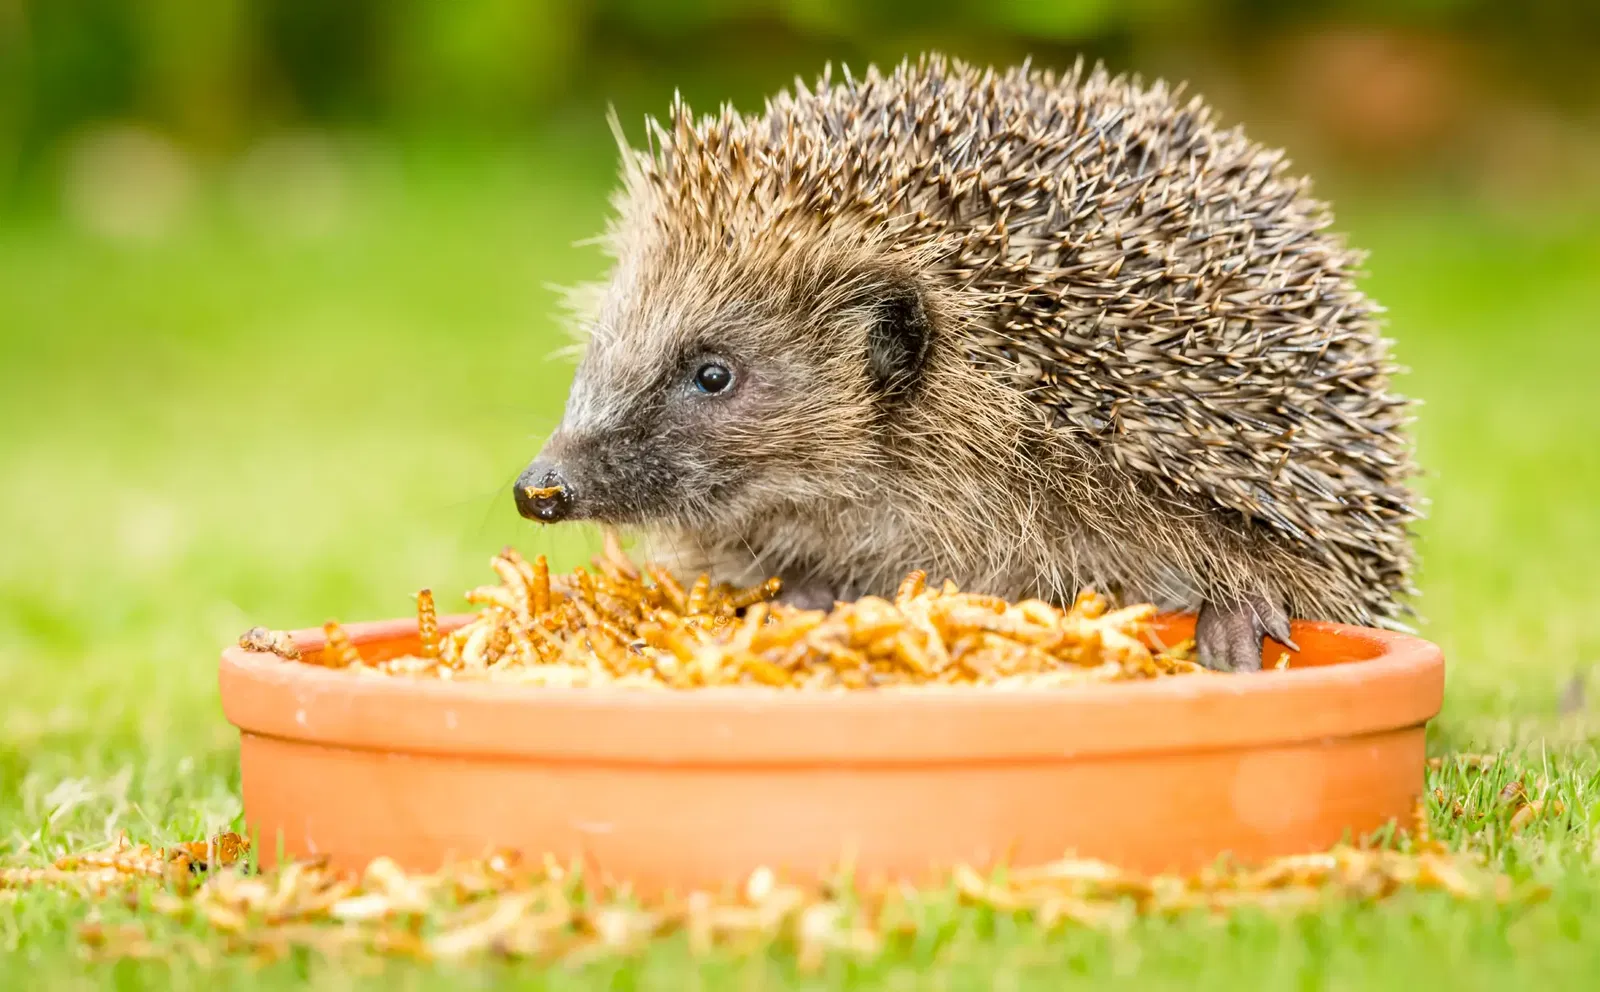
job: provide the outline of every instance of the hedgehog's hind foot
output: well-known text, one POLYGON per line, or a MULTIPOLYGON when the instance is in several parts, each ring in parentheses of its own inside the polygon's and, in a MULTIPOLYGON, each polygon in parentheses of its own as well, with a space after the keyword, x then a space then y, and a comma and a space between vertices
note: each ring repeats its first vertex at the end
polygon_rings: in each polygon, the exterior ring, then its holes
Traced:
POLYGON ((1281 605, 1262 596, 1249 594, 1242 596, 1221 596, 1207 600, 1201 607, 1196 628, 1196 645, 1201 665, 1220 671, 1260 671, 1263 659, 1263 638, 1268 636, 1293 650, 1299 649, 1290 638, 1288 615, 1281 605))

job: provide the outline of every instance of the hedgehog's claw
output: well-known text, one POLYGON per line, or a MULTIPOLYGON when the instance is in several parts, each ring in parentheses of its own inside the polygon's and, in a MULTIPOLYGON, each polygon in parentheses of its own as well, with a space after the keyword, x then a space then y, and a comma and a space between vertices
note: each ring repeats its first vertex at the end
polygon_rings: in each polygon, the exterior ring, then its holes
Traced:
POLYGON ((1220 671, 1260 671, 1263 659, 1263 637, 1269 637, 1293 650, 1300 650, 1290 638, 1288 616, 1282 607, 1258 595, 1208 599, 1201 607, 1196 628, 1196 645, 1201 665, 1220 671))

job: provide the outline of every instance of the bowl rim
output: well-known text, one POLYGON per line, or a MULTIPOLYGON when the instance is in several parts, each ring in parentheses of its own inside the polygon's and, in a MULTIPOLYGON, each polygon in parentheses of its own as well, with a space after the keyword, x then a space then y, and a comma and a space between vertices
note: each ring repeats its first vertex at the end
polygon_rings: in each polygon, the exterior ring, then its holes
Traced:
MULTIPOLYGON (((866 765, 1038 761, 1295 744, 1421 726, 1438 713, 1443 701, 1444 661, 1440 647, 1412 634, 1324 622, 1296 621, 1292 635, 1313 655, 1331 645, 1358 656, 1352 660, 1226 677, 1202 676, 1091 684, 1064 688, 806 693, 750 686, 660 692, 633 688, 561 688, 502 682, 360 677, 230 645, 221 655, 219 683, 225 716, 244 734, 338 747, 476 758, 671 765, 866 765)), ((415 637, 414 617, 344 625, 357 645, 415 637)), ((320 627, 289 632, 303 652, 323 646, 320 627)), ((1192 626, 1193 615, 1168 614, 1157 623, 1192 626)), ((453 629, 475 615, 440 617, 441 629, 453 629)))

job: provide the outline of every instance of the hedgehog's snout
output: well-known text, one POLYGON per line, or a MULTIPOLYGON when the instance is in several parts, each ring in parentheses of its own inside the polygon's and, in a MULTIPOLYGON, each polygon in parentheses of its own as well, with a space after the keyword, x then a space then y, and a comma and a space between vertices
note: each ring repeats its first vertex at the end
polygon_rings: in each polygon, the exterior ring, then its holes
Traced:
POLYGON ((556 523, 572 515, 575 494, 558 464, 541 457, 528 466, 515 482, 516 503, 519 513, 525 518, 545 523, 556 523))

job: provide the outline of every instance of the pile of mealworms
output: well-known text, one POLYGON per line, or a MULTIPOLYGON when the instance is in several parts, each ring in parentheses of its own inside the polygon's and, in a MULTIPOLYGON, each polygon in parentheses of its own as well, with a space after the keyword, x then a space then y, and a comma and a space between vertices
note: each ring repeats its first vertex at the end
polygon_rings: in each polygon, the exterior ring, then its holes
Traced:
POLYGON ((714 584, 706 574, 686 587, 659 564, 636 567, 609 538, 604 553, 568 574, 553 576, 543 555, 529 561, 509 547, 490 562, 500 581, 465 594, 479 612, 469 623, 442 635, 431 589, 417 595, 417 648, 401 657, 366 657, 338 622, 324 624, 325 644, 301 653, 284 633, 254 628, 239 643, 308 663, 373 675, 404 675, 453 679, 501 679, 548 686, 627 686, 666 689, 748 684, 791 689, 935 688, 940 686, 1035 687, 1201 673, 1189 641, 1163 647, 1155 642, 1151 604, 1112 610, 1104 597, 1086 590, 1066 609, 1035 598, 1017 602, 961 591, 948 581, 934 586, 921 571, 909 574, 891 598, 867 596, 825 611, 801 609, 776 601, 782 585, 776 578, 746 589, 714 584))

